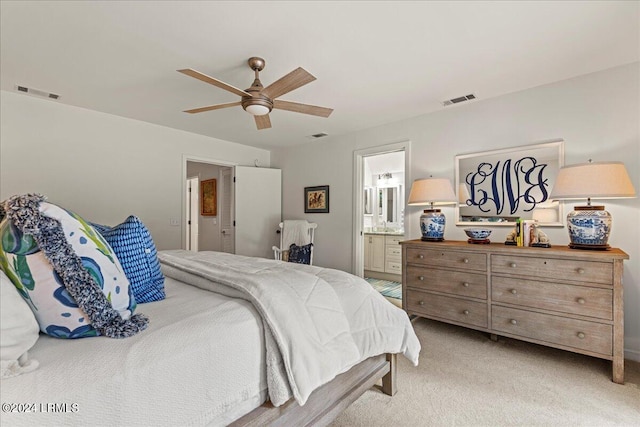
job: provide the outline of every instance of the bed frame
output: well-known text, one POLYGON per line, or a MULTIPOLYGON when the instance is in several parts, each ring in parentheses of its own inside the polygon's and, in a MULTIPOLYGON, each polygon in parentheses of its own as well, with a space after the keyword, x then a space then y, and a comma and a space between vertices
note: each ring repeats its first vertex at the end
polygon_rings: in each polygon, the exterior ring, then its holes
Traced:
POLYGON ((301 406, 293 399, 278 407, 274 407, 271 403, 267 402, 229 425, 236 427, 244 426, 248 427, 267 426, 326 426, 338 416, 341 412, 381 379, 382 383, 381 389, 383 393, 392 396, 396 393, 396 386, 397 354, 382 354, 365 360, 348 371, 337 376, 333 380, 317 389, 310 396, 305 405, 301 406))

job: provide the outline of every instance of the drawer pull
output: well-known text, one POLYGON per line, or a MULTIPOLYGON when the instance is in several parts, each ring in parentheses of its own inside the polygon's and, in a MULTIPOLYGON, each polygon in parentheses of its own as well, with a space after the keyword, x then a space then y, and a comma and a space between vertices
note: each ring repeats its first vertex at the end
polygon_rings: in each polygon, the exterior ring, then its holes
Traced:
POLYGON ((461 285, 463 285, 463 287, 469 287, 469 283, 467 282, 465 282, 461 285))
POLYGON ((578 268, 577 271, 578 274, 584 274, 585 272, 586 271, 582 268, 578 268))
POLYGON ((463 261, 463 263, 467 264, 469 263, 469 259, 468 258, 464 258, 463 261))
POLYGON ((517 290, 515 289, 511 289, 511 290, 510 292, 515 295, 517 294, 517 290))
POLYGON ((424 259, 424 255, 423 254, 419 254, 418 257, 420 259, 424 259))
POLYGON ((465 315, 469 315, 469 310, 464 310, 463 313, 465 315))
POLYGON ((418 277, 420 281, 424 281, 424 276, 420 276, 418 277))
POLYGON ((577 301, 580 304, 585 304, 585 299, 583 298, 578 298, 577 301))
POLYGON ((419 305, 424 306, 425 303, 422 299, 420 302, 419 300, 419 305))
POLYGON ((516 268, 517 266, 518 265, 514 262, 512 262, 511 264, 510 262, 510 267, 512 268, 516 268))
POLYGON ((516 325, 517 324, 517 320, 515 319, 511 319, 510 322, 512 325, 516 325))
POLYGON ((578 332, 577 337, 581 339, 584 339, 586 335, 584 335, 586 334, 582 332, 578 332))

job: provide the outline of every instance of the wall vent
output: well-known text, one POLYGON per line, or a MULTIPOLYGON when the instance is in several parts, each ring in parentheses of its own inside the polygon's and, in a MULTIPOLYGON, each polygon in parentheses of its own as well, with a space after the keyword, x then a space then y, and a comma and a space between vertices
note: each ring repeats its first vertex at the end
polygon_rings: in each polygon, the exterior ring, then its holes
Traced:
POLYGON ((26 87, 27 86, 16 85, 15 87, 17 91, 30 94, 36 96, 57 100, 60 99, 60 95, 44 91, 37 89, 26 87))
POLYGON ((328 136, 328 134, 323 132, 319 132, 321 133, 314 134, 307 136, 307 138, 314 139, 322 138, 328 136))
POLYGON ((474 94, 470 94, 464 96, 458 97, 443 101, 443 106, 447 106, 467 101, 472 100, 477 98, 474 94))

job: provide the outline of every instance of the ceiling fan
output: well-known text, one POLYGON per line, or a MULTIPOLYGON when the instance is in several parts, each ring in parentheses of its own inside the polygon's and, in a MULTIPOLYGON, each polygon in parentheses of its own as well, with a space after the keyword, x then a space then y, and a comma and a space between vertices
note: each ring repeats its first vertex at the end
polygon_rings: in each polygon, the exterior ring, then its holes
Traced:
POLYGON ((236 102, 220 104, 187 110, 184 111, 192 114, 241 105, 243 109, 254 116, 258 130, 271 128, 269 113, 274 109, 284 110, 328 118, 334 109, 275 99, 317 79, 304 69, 299 67, 271 84, 265 88, 259 80, 259 72, 265 68, 265 60, 258 57, 253 57, 248 60, 249 67, 255 72, 255 80, 249 89, 242 90, 192 69, 182 69, 177 71, 235 94, 241 96, 241 100, 236 102))

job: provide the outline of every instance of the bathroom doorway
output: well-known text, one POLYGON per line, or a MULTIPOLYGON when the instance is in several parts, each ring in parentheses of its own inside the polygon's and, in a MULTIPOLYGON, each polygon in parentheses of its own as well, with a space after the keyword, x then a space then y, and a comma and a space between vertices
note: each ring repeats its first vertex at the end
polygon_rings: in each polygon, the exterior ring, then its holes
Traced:
POLYGON ((405 230, 404 214, 406 203, 407 189, 411 182, 407 166, 410 158, 410 141, 375 147, 354 152, 354 192, 357 196, 354 205, 354 252, 353 256, 354 274, 364 278, 376 289, 396 305, 400 304, 400 285, 402 274, 401 249, 399 242, 404 240, 405 230))

